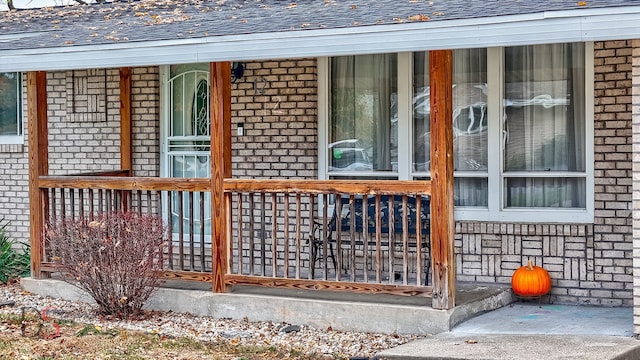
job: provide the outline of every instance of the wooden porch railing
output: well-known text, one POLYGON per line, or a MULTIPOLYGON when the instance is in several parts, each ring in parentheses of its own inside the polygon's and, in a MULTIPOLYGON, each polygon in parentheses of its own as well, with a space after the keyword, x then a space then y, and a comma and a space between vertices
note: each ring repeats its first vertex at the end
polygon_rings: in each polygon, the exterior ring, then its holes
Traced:
MULTIPOLYGON (((430 250, 421 244, 428 244, 428 236, 419 232, 411 234, 407 229, 386 235, 379 226, 374 231, 352 232, 330 237, 329 226, 337 198, 369 197, 379 207, 381 196, 398 195, 405 199, 430 195, 430 183, 423 181, 387 181, 251 180, 225 179, 224 183, 227 220, 226 249, 228 264, 223 277, 225 285, 251 285, 300 289, 319 289, 365 293, 380 293, 429 296, 433 289, 424 281, 430 250)), ((110 176, 41 176, 39 182, 45 224, 64 218, 90 218, 98 213, 123 210, 163 215, 173 235, 167 247, 168 254, 164 276, 171 279, 213 282, 212 261, 216 255, 211 245, 212 223, 207 210, 211 183, 210 179, 142 178, 110 176)), ((43 248, 41 271, 57 271, 47 257, 47 249, 43 248)))

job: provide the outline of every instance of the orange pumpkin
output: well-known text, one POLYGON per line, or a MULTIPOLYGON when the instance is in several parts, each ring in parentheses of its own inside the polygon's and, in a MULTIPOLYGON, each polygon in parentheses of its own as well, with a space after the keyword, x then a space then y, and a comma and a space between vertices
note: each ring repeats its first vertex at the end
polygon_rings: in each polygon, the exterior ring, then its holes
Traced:
POLYGON ((543 268, 532 264, 533 263, 529 259, 528 264, 517 269, 512 276, 512 280, 511 282, 514 293, 519 296, 526 297, 534 297, 546 295, 551 290, 551 279, 547 271, 543 268))

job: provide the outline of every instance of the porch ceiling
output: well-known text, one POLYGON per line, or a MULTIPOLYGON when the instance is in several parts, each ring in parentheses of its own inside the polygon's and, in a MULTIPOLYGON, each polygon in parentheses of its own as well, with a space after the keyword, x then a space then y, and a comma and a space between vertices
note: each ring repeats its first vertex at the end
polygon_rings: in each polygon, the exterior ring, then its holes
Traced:
POLYGON ((539 1, 489 2, 482 0, 454 0, 440 1, 354 0, 350 2, 317 0, 296 2, 273 0, 251 1, 233 0, 210 2, 188 0, 179 2, 146 0, 85 6, 73 6, 0 13, 0 71, 58 70, 88 68, 153 65, 177 63, 311 57, 336 55, 517 45, 527 44, 640 38, 640 29, 637 25, 640 8, 634 0, 591 0, 582 5, 575 1, 543 0, 539 1))

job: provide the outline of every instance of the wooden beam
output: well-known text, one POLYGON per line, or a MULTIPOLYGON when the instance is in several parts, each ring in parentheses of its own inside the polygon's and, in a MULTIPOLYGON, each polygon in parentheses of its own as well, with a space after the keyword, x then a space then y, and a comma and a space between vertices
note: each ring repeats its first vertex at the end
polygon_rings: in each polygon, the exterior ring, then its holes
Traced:
POLYGON ((212 226, 212 262, 213 292, 227 292, 227 286, 224 281, 224 277, 228 271, 227 217, 225 204, 224 179, 231 178, 231 64, 227 62, 211 62, 210 67, 210 111, 211 161, 211 204, 212 226))
POLYGON ((430 124, 431 132, 430 136, 431 176, 432 191, 431 208, 431 246, 433 273, 433 290, 432 307, 436 309, 449 309, 455 307, 455 270, 454 247, 454 212, 453 191, 454 187, 453 166, 452 96, 452 50, 447 50, 429 51, 430 75, 430 124))
POLYGON ((133 160, 132 153, 132 117, 131 94, 131 67, 121 67, 119 70, 120 104, 120 170, 128 170, 132 175, 132 164, 133 160))
POLYGON ((28 72, 27 77, 28 134, 29 170, 30 233, 32 277, 37 278, 43 278, 40 266, 43 259, 42 234, 45 219, 43 209, 46 198, 42 193, 39 186, 39 177, 48 174, 48 164, 47 89, 46 72, 40 71, 36 72, 28 72))

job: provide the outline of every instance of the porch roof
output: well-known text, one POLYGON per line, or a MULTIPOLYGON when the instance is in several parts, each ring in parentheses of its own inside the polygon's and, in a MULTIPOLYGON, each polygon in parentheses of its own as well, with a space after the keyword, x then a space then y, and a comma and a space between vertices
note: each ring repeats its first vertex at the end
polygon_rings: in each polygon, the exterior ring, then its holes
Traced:
POLYGON ((0 13, 0 71, 61 70, 70 69, 152 65, 197 62, 292 58, 371 53, 518 45, 544 43, 609 40, 640 38, 640 27, 637 22, 640 11, 637 0, 605 0, 569 1, 562 0, 512 1, 456 0, 417 1, 413 0, 353 0, 349 1, 321 0, 290 1, 274 0, 179 1, 157 0, 138 1, 48 8, 0 13))

